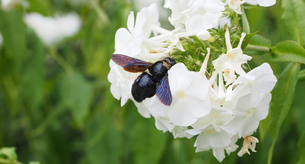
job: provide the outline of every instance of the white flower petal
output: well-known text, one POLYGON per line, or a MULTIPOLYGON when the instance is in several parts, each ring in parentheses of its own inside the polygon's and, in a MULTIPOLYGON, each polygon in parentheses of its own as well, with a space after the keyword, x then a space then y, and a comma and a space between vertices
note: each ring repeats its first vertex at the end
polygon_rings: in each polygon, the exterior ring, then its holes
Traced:
POLYGON ((222 162, 225 157, 224 149, 222 148, 213 148, 213 154, 216 159, 220 162, 222 162))
POLYGON ((136 22, 134 28, 134 30, 132 32, 133 36, 136 37, 141 37, 142 33, 143 33, 143 29, 142 29, 145 22, 146 22, 146 18, 145 15, 139 12, 138 14, 137 12, 136 22))
POLYGON ((211 107, 210 103, 208 99, 206 101, 198 100, 188 97, 186 97, 184 101, 187 101, 188 105, 187 106, 188 110, 191 112, 194 117, 198 118, 202 117, 206 115, 211 111, 211 107))
POLYGON ((180 63, 176 63, 168 72, 168 75, 169 83, 172 94, 174 94, 178 91, 184 91, 191 83, 192 82, 190 73, 187 69, 184 64, 180 63))
POLYGON ((182 126, 188 126, 194 123, 197 119, 193 114, 189 111, 186 103, 179 101, 173 105, 173 109, 170 112, 168 118, 169 116, 170 121, 174 123, 175 125, 182 126))
POLYGON ((257 0, 257 1, 260 6, 266 7, 273 6, 276 2, 276 0, 257 0))
POLYGON ((209 138, 210 140, 209 141, 212 148, 223 148, 227 146, 231 143, 231 137, 233 136, 224 131, 220 131, 222 132, 215 132, 210 134, 210 138, 209 138))
POLYGON ((166 117, 167 117, 170 110, 170 107, 166 106, 163 104, 162 103, 157 96, 156 96, 152 97, 152 98, 149 109, 151 114, 155 117, 157 116, 166 117))
POLYGON ((131 11, 128 17, 127 22, 127 27, 130 33, 133 32, 134 28, 134 13, 135 12, 131 11))

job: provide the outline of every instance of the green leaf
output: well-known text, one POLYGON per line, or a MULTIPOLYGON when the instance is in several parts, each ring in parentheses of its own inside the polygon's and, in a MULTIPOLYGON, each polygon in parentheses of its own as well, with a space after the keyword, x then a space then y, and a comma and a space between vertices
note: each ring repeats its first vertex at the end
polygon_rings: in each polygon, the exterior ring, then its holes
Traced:
POLYGON ((246 35, 243 41, 241 48, 243 50, 247 47, 253 37, 257 32, 253 32, 255 33, 246 34, 246 35))
POLYGON ((242 11, 243 14, 242 15, 242 20, 243 30, 246 34, 250 34, 250 26, 245 12, 243 8, 242 11))
POLYGON ((249 44, 249 45, 262 47, 269 48, 271 45, 271 41, 268 39, 267 39, 260 35, 256 34, 257 35, 254 35, 249 44))
POLYGON ((278 79, 278 81, 275 87, 272 92, 272 99, 270 105, 270 112, 268 116, 269 118, 270 116, 270 123, 269 128, 272 138, 272 144, 269 150, 268 163, 269 164, 271 163, 273 150, 275 144, 282 124, 286 117, 290 109, 294 97, 295 89, 298 79, 298 74, 300 69, 300 65, 297 63, 290 63, 282 73, 278 79))
POLYGON ((282 16, 283 22, 287 31, 290 35, 293 40, 297 41, 300 45, 304 45, 305 43, 305 12, 304 7, 305 9, 305 4, 303 0, 283 0, 282 2, 283 14, 282 16))
POLYGON ((299 156, 299 160, 297 164, 304 164, 305 162, 305 154, 304 156, 305 152, 305 131, 300 138, 299 143, 298 141, 299 156))
POLYGON ((138 164, 144 164, 142 163, 151 164, 155 164, 159 163, 160 160, 165 149, 167 135, 162 132, 157 130, 154 125, 154 119, 146 119, 139 115, 141 114, 137 114, 136 119, 137 120, 135 126, 132 130, 132 144, 133 142, 132 151, 134 152, 135 156, 135 163, 138 164))
POLYGON ((275 61, 284 62, 288 61, 291 62, 297 62, 305 64, 305 49, 296 42, 295 41, 291 41, 287 40, 289 41, 284 41, 279 43, 274 47, 272 47, 272 54, 273 52, 272 59, 275 61))
POLYGON ((34 161, 30 161, 29 164, 40 164, 40 162, 34 161))
POLYGON ((6 71, 9 72, 14 72, 16 75, 20 70, 24 55, 26 51, 26 27, 24 23, 23 22, 23 12, 17 10, 8 12, 4 12, 0 9, 0 30, 3 37, 3 46, 2 44, 5 54, 5 55, 9 60, 10 64, 6 71))
POLYGON ((119 157, 122 147, 121 140, 120 136, 121 136, 119 132, 115 126, 114 122, 110 117, 109 115, 104 112, 100 111, 98 113, 94 113, 93 117, 89 120, 87 125, 85 129, 85 138, 86 146, 85 153, 86 151, 86 156, 90 162, 90 163, 95 164, 115 164, 119 163, 119 157))
POLYGON ((29 5, 28 11, 31 12, 36 12, 41 14, 45 16, 46 16, 50 15, 52 10, 51 8, 50 1, 33 0, 32 0, 28 0, 26 1, 30 4, 29 5))
POLYGON ((304 69, 300 71, 298 77, 299 80, 305 80, 305 69, 304 69))
POLYGON ((84 79, 81 74, 74 72, 66 74, 65 75, 60 82, 60 91, 59 91, 61 103, 65 105, 68 109, 69 108, 72 113, 72 115, 77 125, 82 126, 84 122, 84 120, 87 115, 89 111, 90 103, 92 99, 93 92, 92 89, 91 84, 84 79))
POLYGON ((15 147, 4 147, 0 149, 0 159, 2 155, 3 157, 4 155, 4 158, 9 160, 12 161, 16 161, 17 159, 17 155, 15 151, 15 147))
POLYGON ((41 100, 43 99, 43 95, 44 73, 44 49, 43 45, 39 39, 38 39, 34 33, 31 33, 28 37, 27 43, 28 49, 24 63, 23 69, 21 70, 23 75, 19 77, 21 77, 23 82, 22 87, 22 95, 27 103, 29 104, 31 110, 32 109, 37 109, 41 100))
POLYGON ((270 51, 271 41, 261 36, 262 35, 255 34, 252 38, 250 42, 246 48, 245 51, 247 51, 246 54, 255 55, 259 55, 263 53, 263 54, 270 51))

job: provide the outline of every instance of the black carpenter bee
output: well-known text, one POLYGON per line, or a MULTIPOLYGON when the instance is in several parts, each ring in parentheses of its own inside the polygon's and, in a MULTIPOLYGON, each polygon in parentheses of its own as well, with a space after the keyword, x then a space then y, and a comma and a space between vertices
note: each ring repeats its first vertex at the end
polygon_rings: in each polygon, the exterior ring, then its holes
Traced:
POLYGON ((175 60, 169 57, 167 57, 162 60, 152 63, 144 61, 124 55, 118 54, 111 54, 111 58, 114 62, 122 67, 126 71, 134 73, 142 72, 142 74, 137 77, 132 86, 131 91, 133 97, 137 102, 141 102, 145 99, 154 96, 155 94, 164 105, 170 106, 172 101, 172 96, 170 90, 168 79, 168 71, 172 66, 176 64, 175 60), (144 71, 148 70, 148 72, 144 71))

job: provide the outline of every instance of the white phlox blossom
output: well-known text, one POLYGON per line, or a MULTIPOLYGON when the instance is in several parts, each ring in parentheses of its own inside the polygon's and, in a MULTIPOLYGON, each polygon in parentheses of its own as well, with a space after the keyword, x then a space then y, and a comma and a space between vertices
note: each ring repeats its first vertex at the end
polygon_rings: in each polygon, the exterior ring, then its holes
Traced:
POLYGON ((224 151, 225 151, 229 154, 234 151, 239 147, 235 144, 238 138, 238 137, 232 135, 224 131, 220 128, 217 128, 211 124, 209 126, 202 130, 198 130, 194 129, 186 131, 187 135, 185 135, 189 138, 194 135, 198 135, 193 147, 197 147, 195 152, 206 151, 212 149, 213 153, 213 154, 220 163, 225 157, 225 155, 224 151))
POLYGON ((238 134, 239 137, 244 137, 253 134, 256 130, 258 128, 259 122, 267 117, 269 109, 269 105, 271 98, 271 94, 269 93, 264 96, 259 98, 254 101, 251 100, 251 94, 243 96, 244 97, 239 98, 239 99, 234 112, 234 116, 232 120, 224 125, 223 129, 229 133, 234 134, 232 135, 238 134))
MULTIPOLYGON (((163 30, 161 27, 160 29, 159 14, 156 2, 150 5, 150 6, 142 8, 139 13, 143 14, 146 18, 146 20, 142 27, 143 31, 143 38, 146 39, 151 35, 151 32, 153 32, 155 36, 157 35, 158 31, 163 30)), ((167 32, 166 30, 165 32, 167 32)))
POLYGON ((244 144, 237 156, 241 156, 246 153, 250 154, 248 148, 254 152, 258 139, 252 136, 259 126, 259 122, 267 117, 269 110, 269 104, 271 100, 271 92, 277 81, 269 64, 265 63, 249 71, 244 70, 246 64, 252 57, 243 53, 242 44, 247 45, 249 41, 244 41, 246 34, 235 30, 235 36, 240 34, 238 45, 233 47, 230 35, 229 28, 231 23, 228 14, 238 17, 242 14, 241 10, 244 3, 251 3, 255 2, 262 6, 268 6, 275 2, 274 0, 251 0, 165 0, 164 7, 171 10, 171 15, 168 19, 174 27, 173 31, 161 28, 159 20, 159 12, 156 3, 142 9, 135 15, 132 11, 128 17, 127 28, 119 28, 115 36, 115 54, 122 54, 152 63, 161 60, 168 70, 165 74, 165 81, 156 81, 156 87, 162 86, 165 92, 160 96, 159 87, 156 95, 139 102, 135 101, 131 93, 132 84, 141 73, 131 73, 126 71, 120 66, 110 60, 110 71, 108 75, 108 80, 111 84, 110 91, 116 99, 120 100, 122 107, 129 99, 134 102, 139 113, 145 118, 154 117, 157 130, 172 133, 174 138, 196 138, 194 145, 196 152, 212 150, 213 154, 218 161, 223 161, 226 155, 235 151, 238 147, 236 143, 238 139, 244 138, 244 144), (175 60, 176 64, 168 66, 164 57, 170 57, 175 60), (225 29, 225 43, 219 40, 217 33, 222 35, 225 29), (169 106, 162 103, 165 99, 171 102, 169 106), (207 53, 202 49, 207 49, 207 53), (210 57, 214 61, 209 61, 210 57))
MULTIPOLYGON (((222 55, 217 59, 213 61, 213 64, 217 72, 224 72, 224 74, 227 74, 226 71, 227 68, 225 67, 229 64, 234 69, 229 71, 233 71, 240 75, 245 73, 241 66, 243 64, 247 63, 248 60, 251 60, 252 57, 249 56, 244 54, 241 48, 242 42, 246 34, 244 33, 242 33, 238 47, 234 48, 232 48, 232 46, 230 42, 230 36, 229 31, 227 28, 225 35, 227 49, 227 53, 222 55), (228 64, 227 65, 224 63, 227 63, 228 61, 228 64)), ((235 76, 234 76, 230 78, 233 78, 234 80, 235 76)))
POLYGON ((232 84, 238 86, 230 93, 226 99, 227 103, 228 102, 230 101, 235 102, 239 99, 238 98, 251 93, 251 97, 252 101, 258 101, 252 99, 257 99, 263 96, 271 91, 275 85, 277 81, 276 77, 275 77, 271 68, 269 64, 265 63, 260 66, 255 68, 246 74, 239 76, 237 80, 232 84))
POLYGON ((228 4, 230 8, 234 10, 237 14, 242 14, 241 10, 241 6, 239 5, 241 5, 247 0, 226 0, 227 5, 228 4))
POLYGON ((225 10, 224 5, 220 0, 193 0, 188 4, 189 8, 183 12, 186 16, 187 17, 187 21, 185 23, 186 30, 189 35, 196 35, 198 32, 216 27, 219 25, 219 20, 221 16, 223 11, 225 10))
POLYGON ((77 14, 73 12, 63 16, 47 17, 44 16, 38 13, 31 13, 25 14, 24 19, 25 23, 35 31, 38 36, 43 42, 45 45, 50 46, 54 44, 64 38, 67 37, 73 36, 75 34, 80 30, 82 22, 80 18, 77 14))
POLYGON ((141 46, 143 39, 143 33, 142 28, 146 20, 146 18, 142 13, 138 13, 136 18, 136 22, 134 19, 134 13, 135 12, 131 11, 128 17, 127 24, 127 30, 126 28, 122 28, 118 29, 115 35, 115 54, 124 54, 132 57, 138 55, 141 51, 141 46))
POLYGON ((168 18, 170 23, 176 28, 185 26, 184 25, 186 20, 187 20, 186 15, 182 12, 188 9, 188 5, 189 1, 183 0, 166 0, 164 6, 166 8, 172 9, 171 10, 171 17, 168 18))

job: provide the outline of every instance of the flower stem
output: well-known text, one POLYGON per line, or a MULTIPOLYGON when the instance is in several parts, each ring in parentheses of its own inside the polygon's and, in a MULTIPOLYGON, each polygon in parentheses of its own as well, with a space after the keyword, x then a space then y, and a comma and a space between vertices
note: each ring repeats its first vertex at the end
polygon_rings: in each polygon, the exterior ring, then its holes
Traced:
POLYGON ((251 45, 249 44, 246 48, 245 50, 248 51, 256 51, 265 52, 269 52, 270 50, 270 48, 266 47, 257 46, 251 45))
POLYGON ((65 59, 61 56, 57 55, 56 50, 54 47, 51 47, 49 51, 49 53, 51 56, 52 57, 58 62, 58 64, 62 66, 62 67, 67 73, 72 72, 73 72, 73 69, 69 63, 65 61, 65 59))

